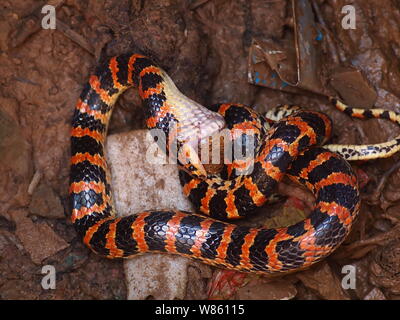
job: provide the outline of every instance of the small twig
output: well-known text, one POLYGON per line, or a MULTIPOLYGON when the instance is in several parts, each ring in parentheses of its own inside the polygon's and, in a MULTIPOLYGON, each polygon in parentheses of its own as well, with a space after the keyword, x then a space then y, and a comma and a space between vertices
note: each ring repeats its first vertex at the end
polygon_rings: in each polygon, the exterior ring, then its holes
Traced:
POLYGON ((395 239, 400 238, 400 224, 396 224, 392 229, 388 231, 367 239, 360 240, 346 246, 343 246, 344 248, 347 252, 351 251, 355 251, 357 249, 361 247, 370 246, 381 246, 385 245, 390 239, 390 241, 395 239))
POLYGON ((337 259, 343 259, 350 256, 354 257, 354 254, 358 255, 358 259, 363 256, 372 250, 377 246, 385 246, 389 242, 400 238, 400 220, 392 216, 385 214, 381 215, 381 219, 382 218, 390 220, 394 225, 391 230, 384 232, 380 234, 367 239, 361 239, 348 245, 342 245, 342 250, 334 254, 337 259))
POLYGON ((383 214, 382 213, 381 218, 389 220, 390 222, 396 225, 396 224, 400 224, 400 220, 399 219, 388 214, 383 214))
MULTIPOLYGON (((31 36, 42 29, 40 25, 40 20, 42 17, 41 11, 42 5, 40 5, 33 10, 26 18, 22 19, 16 29, 11 35, 11 41, 10 39, 11 46, 15 48, 25 42, 27 38, 31 36)), ((74 31, 66 24, 57 17, 56 24, 56 30, 60 31, 67 37, 71 40, 90 53, 90 54, 95 55, 95 51, 93 47, 86 40, 86 39, 74 31)), ((57 8, 61 7, 65 0, 54 0, 47 3, 53 5, 57 8)))
POLYGON ((30 183, 27 191, 29 195, 32 195, 34 191, 39 183, 41 179, 42 175, 40 171, 36 171, 30 183))
POLYGON ((61 31, 64 35, 74 42, 87 51, 91 54, 94 55, 94 48, 87 42, 85 38, 80 35, 76 32, 71 29, 68 25, 58 19, 57 20, 57 30, 61 31))
POLYGON ((41 85, 37 83, 28 79, 21 77, 15 77, 11 78, 13 79, 20 82, 29 84, 35 86, 39 86, 41 85))

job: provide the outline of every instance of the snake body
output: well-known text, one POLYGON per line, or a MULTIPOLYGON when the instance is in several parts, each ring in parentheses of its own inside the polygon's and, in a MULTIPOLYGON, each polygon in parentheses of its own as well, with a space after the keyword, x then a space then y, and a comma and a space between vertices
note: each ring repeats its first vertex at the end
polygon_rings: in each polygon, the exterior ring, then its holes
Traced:
POLYGON ((96 253, 109 258, 128 258, 147 252, 159 252, 177 254, 199 260, 208 264, 235 270, 264 274, 283 273, 303 269, 324 258, 339 246, 348 234, 359 210, 360 200, 356 177, 347 161, 339 155, 319 146, 329 138, 331 131, 331 121, 326 115, 316 112, 299 110, 268 127, 266 119, 244 105, 220 104, 207 109, 181 94, 166 73, 145 56, 134 54, 125 54, 112 58, 98 67, 84 88, 77 103, 72 121, 71 146, 70 194, 72 206, 71 218, 77 232, 87 246, 96 253), (110 178, 104 152, 107 130, 114 104, 121 93, 130 86, 136 86, 143 103, 148 128, 162 130, 168 137, 174 128, 179 149, 185 155, 187 145, 191 146, 220 131, 225 127, 232 134, 231 139, 240 143, 253 136, 256 149, 250 174, 237 174, 235 170, 243 165, 243 161, 235 162, 226 167, 221 175, 200 175, 197 167, 190 164, 181 164, 180 177, 184 192, 202 215, 174 210, 147 211, 125 217, 116 217, 112 201, 110 178), (214 219, 239 218, 252 213, 267 202, 276 185, 285 175, 305 186, 316 196, 315 207, 307 219, 288 227, 278 228, 251 228, 236 225, 214 219), (236 134, 236 129, 252 129, 244 133, 236 134))

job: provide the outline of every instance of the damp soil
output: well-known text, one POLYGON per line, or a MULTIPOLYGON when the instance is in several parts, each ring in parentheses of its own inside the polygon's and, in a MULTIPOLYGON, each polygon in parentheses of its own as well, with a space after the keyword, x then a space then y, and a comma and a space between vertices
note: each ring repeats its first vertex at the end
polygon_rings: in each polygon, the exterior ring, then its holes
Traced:
MULTIPOLYGON (((195 0, 67 0, 63 1, 5 0, 0 3, 0 279, 0 299, 125 299, 127 294, 122 263, 99 258, 81 244, 68 220, 69 131, 74 105, 86 80, 98 61, 112 55, 127 52, 139 52, 148 55, 167 71, 184 94, 205 105, 221 102, 235 102, 250 105, 261 112, 282 104, 294 104, 325 112, 333 119, 335 125, 333 142, 345 144, 379 143, 394 138, 400 131, 396 125, 383 120, 354 120, 334 109, 323 96, 305 92, 298 94, 248 84, 248 55, 253 38, 280 40, 293 26, 290 1, 239 0, 235 1, 195 0), (57 28, 53 30, 41 28, 42 8, 48 2, 56 6, 57 28), (42 284, 44 265, 54 265, 57 271, 57 284, 55 290, 44 290, 42 284)), ((400 185, 399 154, 386 159, 352 163, 361 181, 362 203, 361 212, 348 239, 335 253, 313 268, 278 280, 277 285, 263 279, 253 278, 241 283, 241 289, 228 296, 243 299, 400 299, 400 293, 400 185), (356 269, 357 286, 346 290, 341 286, 343 265, 351 265, 356 269), (268 295, 259 294, 266 291, 272 293, 268 295)), ((378 7, 375 1, 352 1, 356 11, 356 30, 343 29, 341 8, 347 4, 345 0, 329 1, 315 1, 336 49, 335 55, 340 64, 357 70, 367 84, 354 103, 367 96, 375 99, 375 107, 400 112, 400 5, 397 1, 381 0, 378 7)), ((130 89, 119 100, 109 128, 112 133, 145 128, 141 104, 135 89, 130 89)), ((344 91, 354 82, 354 73, 339 72, 333 81, 344 91)), ((325 70, 333 69, 332 53, 327 45, 321 62, 325 70)), ((195 293, 188 292, 187 299, 196 298, 195 293)), ((279 211, 282 205, 274 205, 273 210, 279 211)), ((301 200, 303 193, 292 193, 301 200)))

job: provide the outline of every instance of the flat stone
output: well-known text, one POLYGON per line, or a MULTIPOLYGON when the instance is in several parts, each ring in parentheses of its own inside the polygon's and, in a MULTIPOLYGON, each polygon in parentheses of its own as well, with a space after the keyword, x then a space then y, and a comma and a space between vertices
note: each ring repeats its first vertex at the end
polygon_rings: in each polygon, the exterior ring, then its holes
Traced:
MULTIPOLYGON (((178 172, 176 164, 150 163, 162 161, 162 154, 151 159, 151 152, 148 152, 149 146, 154 144, 148 130, 139 130, 131 132, 112 135, 108 136, 106 151, 112 177, 112 188, 117 214, 123 216, 134 214, 147 210, 160 210, 160 209, 193 211, 192 205, 184 195, 178 177, 178 172)), ((125 261, 125 267, 128 290, 128 299, 144 299, 148 298, 159 299, 184 299, 188 281, 187 270, 192 261, 176 255, 148 253, 125 261)))

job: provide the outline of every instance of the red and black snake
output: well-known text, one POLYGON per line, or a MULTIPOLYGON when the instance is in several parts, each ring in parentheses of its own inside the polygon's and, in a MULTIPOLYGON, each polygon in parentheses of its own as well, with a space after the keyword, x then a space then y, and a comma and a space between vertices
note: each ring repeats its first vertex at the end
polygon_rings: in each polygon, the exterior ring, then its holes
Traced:
MULTIPOLYGON (((266 119, 244 105, 220 104, 207 109, 181 94, 166 73, 145 56, 134 54, 124 54, 112 58, 99 65, 82 92, 73 117, 71 137, 71 148, 70 193, 72 205, 72 220, 77 232, 87 246, 98 254, 110 258, 127 258, 147 252, 160 252, 177 254, 203 261, 208 264, 236 270, 265 274, 289 272, 305 268, 325 257, 338 247, 348 234, 359 210, 360 200, 356 177, 347 161, 340 155, 318 146, 323 144, 331 135, 331 120, 325 115, 318 112, 298 110, 268 128, 266 119), (220 175, 203 175, 201 165, 181 164, 180 177, 184 192, 200 212, 208 216, 173 210, 148 211, 121 218, 115 216, 111 193, 110 178, 104 152, 107 130, 114 104, 121 93, 130 86, 136 86, 143 103, 148 129, 160 129, 168 138, 174 130, 180 154, 192 160, 196 157, 191 151, 194 144, 204 142, 204 138, 219 132, 225 127, 231 135, 231 140, 241 145, 252 137, 256 152, 250 163, 247 159, 236 161, 226 166, 220 175), (315 207, 307 219, 288 227, 272 229, 243 227, 213 219, 239 218, 252 213, 267 202, 275 187, 284 175, 306 186, 316 197, 315 207), (242 169, 252 167, 248 174, 237 174, 235 169, 242 169)), ((361 111, 343 106, 342 111, 361 115, 361 111)), ((373 117, 379 117, 383 112, 373 114, 369 111, 373 117)), ((338 102, 334 102, 339 109, 342 105, 338 102)))

